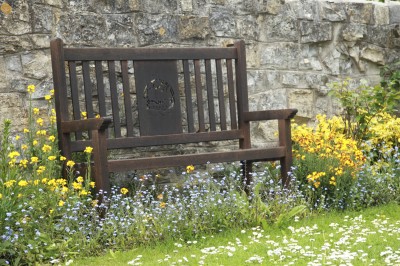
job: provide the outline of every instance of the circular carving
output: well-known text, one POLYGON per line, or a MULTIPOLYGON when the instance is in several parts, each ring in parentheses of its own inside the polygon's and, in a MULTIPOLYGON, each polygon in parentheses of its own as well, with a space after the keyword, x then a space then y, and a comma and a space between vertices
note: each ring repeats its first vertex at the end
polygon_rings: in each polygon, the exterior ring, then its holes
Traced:
POLYGON ((174 92, 173 88, 169 84, 169 83, 161 79, 155 79, 145 86, 144 91, 144 96, 146 103, 147 109, 161 111, 166 111, 173 108, 175 103, 174 96, 174 92))

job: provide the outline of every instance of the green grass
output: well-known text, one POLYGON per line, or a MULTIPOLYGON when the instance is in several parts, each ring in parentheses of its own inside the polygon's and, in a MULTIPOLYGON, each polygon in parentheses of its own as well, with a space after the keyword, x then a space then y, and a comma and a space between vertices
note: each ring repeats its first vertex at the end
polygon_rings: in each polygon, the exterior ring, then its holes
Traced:
POLYGON ((400 205, 390 204, 378 207, 366 209, 358 212, 353 211, 340 213, 336 212, 318 214, 296 221, 292 221, 288 224, 280 227, 256 228, 223 232, 215 235, 204 236, 190 242, 184 241, 164 242, 151 246, 142 246, 126 252, 115 251, 101 257, 83 258, 75 261, 70 265, 111 265, 212 265, 244 265, 249 264, 278 265, 336 265, 350 263, 354 265, 400 265, 400 205))

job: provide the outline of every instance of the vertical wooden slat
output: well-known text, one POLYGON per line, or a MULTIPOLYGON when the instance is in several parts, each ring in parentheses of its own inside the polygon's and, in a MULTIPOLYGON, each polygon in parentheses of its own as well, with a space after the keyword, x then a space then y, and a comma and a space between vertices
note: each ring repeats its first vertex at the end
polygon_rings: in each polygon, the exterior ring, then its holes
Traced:
POLYGON ((124 60, 125 61, 121 61, 122 80, 123 86, 123 93, 125 113, 126 120, 127 136, 133 136, 133 114, 131 101, 130 96, 129 80, 128 71, 128 62, 124 60))
POLYGON ((196 87, 197 107, 198 111, 199 127, 199 132, 205 132, 204 110, 203 102, 202 89, 201 79, 200 62, 199 60, 198 60, 194 60, 195 72, 195 83, 196 87))
POLYGON ((97 86, 98 99, 99 109, 99 113, 101 117, 105 117, 107 115, 106 112, 106 102, 105 97, 104 82, 103 75, 102 62, 100 61, 95 61, 96 82, 97 86))
POLYGON ((192 96, 190 82, 190 75, 189 64, 188 60, 183 60, 184 81, 185 92, 186 102, 187 122, 188 124, 188 132, 191 133, 195 132, 194 125, 193 111, 192 96))
POLYGON ((231 125, 231 129, 237 129, 237 115, 236 111, 235 92, 234 88, 233 71, 232 60, 230 59, 226 59, 227 71, 228 84, 229 104, 230 113, 231 125))
POLYGON ((226 120, 225 101, 224 97, 223 78, 221 60, 217 58, 216 63, 217 85, 218 92, 219 106, 220 120, 220 124, 221 130, 226 130, 227 128, 226 120))
MULTIPOLYGON (((53 83, 55 90, 55 106, 56 112, 57 128, 60 129, 62 121, 67 121, 69 112, 68 110, 67 97, 67 89, 66 78, 65 63, 63 46, 63 42, 61 39, 51 40, 51 55, 52 65, 53 79, 53 83)), ((62 155, 70 159, 72 156, 70 148, 70 134, 64 134, 58 129, 59 148, 63 153, 62 155)))
MULTIPOLYGON (((79 96, 78 85, 76 69, 76 62, 74 61, 68 61, 70 80, 71 92, 71 96, 73 112, 73 117, 76 121, 81 119, 81 114, 79 102, 79 96)), ((82 138, 82 134, 81 132, 77 132, 76 131, 75 136, 77 140, 81 140, 82 138)))
POLYGON ((216 126, 215 111, 214 102, 213 87, 212 80, 211 61, 209 60, 205 60, 206 78, 207 95, 209 116, 210 128, 211 131, 216 131, 216 126))
POLYGON ((113 120, 114 128, 114 133, 116 138, 121 137, 121 127, 120 122, 118 96, 116 78, 115 65, 115 61, 108 61, 109 74, 110 90, 111 97, 112 111, 113 120))
POLYGON ((82 72, 84 84, 85 103, 86 108, 87 118, 94 118, 93 103, 92 97, 93 99, 92 90, 90 76, 90 70, 89 61, 83 61, 82 64, 82 72))

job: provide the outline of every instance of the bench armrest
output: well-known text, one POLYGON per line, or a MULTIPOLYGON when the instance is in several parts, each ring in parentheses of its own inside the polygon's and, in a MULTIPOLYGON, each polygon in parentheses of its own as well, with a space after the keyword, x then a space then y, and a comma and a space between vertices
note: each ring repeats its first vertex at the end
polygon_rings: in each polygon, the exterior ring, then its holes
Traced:
POLYGON ((284 120, 293 118, 296 114, 298 110, 296 109, 281 109, 279 110, 271 110, 257 111, 245 112, 243 113, 243 117, 244 121, 253 121, 272 120, 276 120, 276 119, 280 120, 284 120))
POLYGON ((67 133, 85 131, 99 130, 103 130, 107 128, 112 122, 112 118, 110 117, 103 117, 101 118, 92 118, 81 120, 62 121, 61 124, 61 129, 62 133, 67 133))

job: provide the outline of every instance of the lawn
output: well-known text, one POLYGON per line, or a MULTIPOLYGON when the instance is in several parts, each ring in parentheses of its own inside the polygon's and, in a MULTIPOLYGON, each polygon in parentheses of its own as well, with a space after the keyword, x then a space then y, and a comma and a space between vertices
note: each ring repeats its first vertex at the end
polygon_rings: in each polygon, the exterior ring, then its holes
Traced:
POLYGON ((334 212, 315 215, 300 219, 295 218, 293 221, 282 227, 270 226, 264 229, 257 227, 239 230, 228 231, 196 238, 192 240, 161 243, 149 246, 142 246, 126 252, 114 251, 100 257, 92 257, 74 261, 71 265, 102 265, 106 266, 125 265, 241 265, 252 264, 277 265, 400 265, 400 206, 395 203, 358 211, 334 212))

